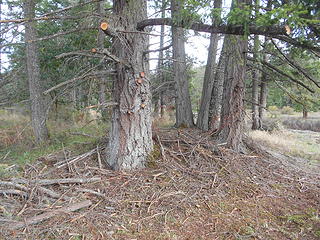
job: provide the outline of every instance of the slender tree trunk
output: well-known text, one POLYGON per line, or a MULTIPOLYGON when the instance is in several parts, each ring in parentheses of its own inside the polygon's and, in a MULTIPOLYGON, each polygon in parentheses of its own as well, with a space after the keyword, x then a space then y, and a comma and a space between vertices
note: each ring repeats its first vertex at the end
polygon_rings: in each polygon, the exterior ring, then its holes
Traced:
POLYGON ((215 73, 214 82, 214 86, 213 86, 211 95, 209 111, 209 128, 213 130, 217 130, 219 127, 220 119, 221 105, 223 89, 224 79, 224 70, 226 62, 226 54, 228 38, 231 36, 227 35, 224 38, 222 49, 220 55, 219 61, 216 72, 215 73))
POLYGON ((25 24, 25 34, 26 48, 27 68, 27 72, 29 85, 29 89, 31 104, 31 112, 32 124, 37 143, 45 142, 48 138, 48 130, 46 126, 46 100, 42 93, 42 83, 40 77, 40 70, 38 52, 36 42, 31 41, 36 39, 37 35, 36 28, 35 29, 36 22, 30 20, 35 17, 35 0, 24 0, 24 10, 25 18, 29 20, 25 24))
MULTIPOLYGON (((162 70, 164 69, 162 69, 164 65, 164 56, 163 51, 160 51, 159 54, 159 59, 158 66, 160 77, 160 81, 161 83, 164 82, 164 73, 162 70)), ((160 114, 161 117, 164 117, 165 111, 164 93, 163 89, 159 94, 160 114)), ((160 49, 164 47, 164 39, 165 29, 165 25, 161 25, 160 34, 160 49)), ((165 10, 167 5, 167 1, 166 0, 162 0, 162 9, 161 18, 165 18, 166 17, 165 10)))
MULTIPOLYGON (((191 101, 189 93, 189 84, 187 74, 186 59, 185 48, 184 29, 177 27, 172 27, 173 54, 173 65, 174 77, 176 84, 176 90, 177 94, 176 99, 176 127, 190 127, 194 125, 191 101)), ((179 0, 172 0, 171 3, 172 18, 178 18, 183 5, 183 1, 179 0)))
MULTIPOLYGON (((155 111, 154 111, 157 117, 163 117, 164 113, 164 107, 163 109, 164 101, 163 103, 164 98, 163 97, 164 91, 162 90, 161 89, 159 93, 156 97, 155 104, 155 111)), ((158 58, 159 57, 157 69, 157 76, 159 80, 159 84, 163 83, 164 82, 164 78, 163 67, 164 57, 163 50, 160 50, 158 58)), ((165 25, 161 25, 160 28, 160 40, 159 49, 161 49, 164 47, 164 41, 165 25)), ((161 13, 161 18, 165 18, 165 11, 167 3, 166 0, 162 0, 161 13)))
MULTIPOLYGON (((259 112, 259 89, 260 71, 256 69, 253 69, 252 76, 252 91, 251 95, 252 107, 252 129, 255 130, 259 129, 261 126, 260 127, 259 112)), ((254 36, 253 57, 257 61, 257 65, 259 61, 259 56, 260 42, 259 37, 260 36, 256 35, 254 36)), ((255 15, 258 16, 259 12, 259 10, 260 0, 255 0, 255 4, 256 8, 255 15)))
MULTIPOLYGON (((208 56, 203 85, 200 105, 200 109, 198 115, 197 123, 197 127, 205 131, 209 130, 209 115, 210 101, 215 78, 215 73, 217 50, 219 38, 218 34, 211 34, 210 41, 208 56)), ((214 8, 221 8, 222 4, 222 0, 214 0, 214 8)), ((219 19, 218 21, 213 19, 213 26, 217 26, 219 23, 219 19)))
MULTIPOLYGON (((260 74, 259 70, 255 69, 253 69, 252 76, 252 93, 251 97, 252 105, 252 129, 255 130, 259 129, 260 127, 259 112, 259 84, 260 74)), ((253 58, 257 60, 258 60, 258 55, 260 43, 259 37, 260 36, 256 35, 254 37, 254 50, 253 58)))
POLYGON ((241 150, 242 136, 243 132, 244 110, 243 102, 245 91, 246 56, 248 41, 242 36, 230 36, 227 42, 228 49, 227 50, 224 78, 224 85, 221 116, 219 138, 222 143, 226 143, 226 146, 238 152, 241 150))
MULTIPOLYGON (((268 83, 267 74, 264 72, 266 71, 263 71, 261 77, 260 91, 259 106, 259 127, 261 130, 264 117, 265 111, 267 104, 268 87, 267 81, 268 83)), ((267 53, 263 53, 263 61, 268 62, 268 58, 267 53)), ((268 38, 266 36, 264 44, 264 47, 265 49, 268 41, 268 38)))
MULTIPOLYGON (((112 52, 118 58, 124 60, 115 64, 116 73, 113 91, 113 96, 114 100, 118 105, 113 108, 112 119, 112 125, 110 133, 110 138, 108 147, 107 162, 113 169, 120 170, 139 168, 144 167, 148 156, 152 150, 151 113, 151 95, 149 82, 144 75, 148 73, 148 67, 142 52, 147 51, 148 39, 147 35, 143 34, 122 33, 118 37, 113 38, 112 52)), ((124 29, 128 32, 136 31, 136 23, 147 18, 147 0, 113 0, 114 17, 114 23, 116 28, 124 29)))
MULTIPOLYGON (((107 76, 103 76, 105 77, 99 77, 99 88, 100 86, 99 93, 99 102, 101 106, 100 108, 102 117, 103 120, 106 121, 108 116, 106 106, 103 105, 106 103, 106 95, 105 93, 107 88, 106 85, 106 80, 107 76)), ((104 47, 105 34, 104 33, 101 29, 99 29, 97 41, 97 44, 99 49, 103 49, 104 47)), ((97 3, 97 11, 98 15, 102 18, 105 16, 105 12, 104 7, 105 2, 103 1, 97 3)))
POLYGON ((303 108, 303 118, 306 119, 308 118, 308 112, 306 108, 303 108))

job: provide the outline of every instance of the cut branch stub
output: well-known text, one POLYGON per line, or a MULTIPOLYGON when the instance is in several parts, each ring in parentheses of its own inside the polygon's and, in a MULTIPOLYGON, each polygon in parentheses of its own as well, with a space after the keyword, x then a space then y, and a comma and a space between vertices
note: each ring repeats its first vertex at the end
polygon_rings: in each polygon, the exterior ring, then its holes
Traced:
POLYGON ((101 22, 100 26, 101 30, 106 31, 108 29, 109 25, 107 22, 101 22))
POLYGON ((142 78, 137 78, 136 81, 137 84, 142 84, 143 80, 142 78))
POLYGON ((140 77, 143 78, 145 77, 145 72, 140 72, 140 77))
POLYGON ((146 104, 143 103, 139 106, 143 109, 146 107, 146 104))
POLYGON ((97 49, 96 48, 92 48, 91 51, 93 53, 97 53, 97 49))

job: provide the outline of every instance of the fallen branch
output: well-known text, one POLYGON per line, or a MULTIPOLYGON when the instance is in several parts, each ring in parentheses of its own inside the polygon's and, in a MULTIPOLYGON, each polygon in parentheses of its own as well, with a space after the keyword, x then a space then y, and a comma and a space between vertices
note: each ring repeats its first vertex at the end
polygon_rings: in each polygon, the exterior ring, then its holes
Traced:
POLYGON ((72 178, 54 179, 45 179, 33 180, 29 181, 25 179, 13 179, 14 182, 25 184, 34 184, 42 186, 46 185, 63 184, 71 184, 78 183, 82 184, 85 183, 89 183, 99 181, 102 179, 99 177, 94 177, 92 178, 72 178))
POLYGON ((0 181, 0 186, 6 186, 13 187, 22 191, 26 191, 24 192, 28 191, 28 188, 22 185, 16 183, 4 181, 0 181))
POLYGON ((28 196, 28 194, 23 191, 14 189, 8 189, 6 190, 0 190, 0 195, 17 195, 27 198, 28 196))
POLYGON ((72 204, 68 206, 48 212, 43 213, 39 215, 35 216, 25 220, 24 222, 20 222, 13 224, 9 224, 11 225, 6 227, 9 228, 7 229, 14 230, 25 227, 29 225, 36 224, 41 222, 45 220, 60 214, 63 213, 68 213, 73 212, 80 209, 87 207, 88 207, 93 204, 92 203, 90 200, 86 200, 78 203, 72 204))
POLYGON ((74 163, 81 160, 85 159, 91 156, 96 153, 96 149, 94 149, 88 152, 73 158, 62 161, 55 164, 53 165, 56 166, 58 167, 56 168, 60 168, 69 164, 74 163))
POLYGON ((77 191, 80 192, 88 193, 102 197, 105 197, 105 194, 100 193, 96 191, 90 189, 78 188, 77 191))

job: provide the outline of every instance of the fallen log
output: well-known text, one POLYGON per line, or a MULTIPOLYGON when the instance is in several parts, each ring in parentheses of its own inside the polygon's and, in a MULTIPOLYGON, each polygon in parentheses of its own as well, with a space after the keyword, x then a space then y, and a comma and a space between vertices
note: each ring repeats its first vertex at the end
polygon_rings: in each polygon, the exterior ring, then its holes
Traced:
POLYGON ((93 204, 92 203, 90 200, 86 200, 81 202, 69 205, 65 207, 48 212, 43 213, 39 215, 26 219, 25 220, 25 221, 12 224, 9 225, 11 226, 7 226, 8 229, 13 230, 19 229, 25 227, 29 225, 36 224, 62 213, 68 213, 73 212, 80 209, 87 207, 88 207, 93 204))

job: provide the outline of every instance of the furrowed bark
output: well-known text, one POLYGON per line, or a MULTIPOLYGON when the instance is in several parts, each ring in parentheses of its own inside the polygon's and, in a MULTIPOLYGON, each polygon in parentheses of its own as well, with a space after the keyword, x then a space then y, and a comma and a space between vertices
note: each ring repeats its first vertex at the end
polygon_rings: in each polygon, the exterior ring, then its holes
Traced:
MULTIPOLYGON (((147 49, 148 43, 148 39, 146 34, 123 33, 118 33, 118 36, 113 37, 112 52, 118 59, 126 61, 115 62, 115 68, 117 72, 114 78, 113 95, 114 100, 118 105, 113 107, 112 118, 112 124, 110 134, 110 140, 107 149, 107 157, 106 161, 113 169, 120 170, 139 168, 144 167, 148 156, 153 147, 152 141, 151 122, 151 96, 148 75, 148 67, 143 54, 147 49)), ((123 29, 128 32, 136 31, 136 24, 147 17, 147 5, 146 0, 114 0, 113 5, 115 21, 113 23, 116 28, 123 29)))

